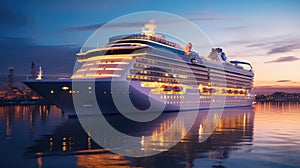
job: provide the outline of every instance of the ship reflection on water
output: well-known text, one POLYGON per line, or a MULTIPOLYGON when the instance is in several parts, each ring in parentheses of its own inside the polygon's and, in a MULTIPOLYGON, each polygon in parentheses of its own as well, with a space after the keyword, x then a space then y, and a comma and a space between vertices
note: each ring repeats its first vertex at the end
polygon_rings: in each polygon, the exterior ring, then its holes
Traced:
MULTIPOLYGON (((203 110, 199 111, 197 118, 194 125, 188 133, 185 129, 182 122, 173 122, 177 115, 174 113, 166 113, 162 120, 158 123, 154 123, 146 128, 141 127, 134 129, 129 129, 125 133, 130 135, 139 132, 139 134, 152 134, 153 139, 146 141, 142 139, 141 142, 143 150, 149 150, 160 149, 172 141, 172 136, 168 137, 159 137, 155 136, 160 132, 165 130, 172 124, 176 125, 172 131, 174 136, 183 135, 187 134, 180 142, 165 152, 153 156, 136 158, 132 157, 127 157, 109 152, 109 150, 102 148, 89 137, 85 132, 77 119, 68 119, 62 124, 58 126, 49 134, 45 134, 37 138, 33 144, 26 148, 23 155, 27 158, 37 158, 38 166, 42 167, 44 161, 51 157, 67 157, 71 156, 76 158, 76 166, 81 167, 126 166, 131 166, 154 167, 159 165, 161 167, 191 167, 197 159, 208 158, 218 159, 220 161, 214 164, 221 164, 222 160, 230 157, 231 152, 237 150, 244 150, 244 152, 250 152, 252 143, 254 114, 252 108, 235 108, 224 110, 222 117, 213 133, 209 138, 202 142, 205 128, 209 123, 204 122, 207 112, 203 110)), ((114 142, 119 137, 112 137, 108 134, 103 136, 109 143, 113 138, 114 142)), ((109 116, 107 121, 120 121, 120 116, 109 116)), ((122 138, 118 141, 122 144, 122 138)))
POLYGON ((22 122, 26 122, 26 127, 22 128, 25 129, 29 126, 30 133, 31 132, 35 132, 37 127, 41 127, 40 126, 36 124, 42 124, 46 125, 47 124, 51 126, 52 122, 48 122, 49 118, 59 118, 63 117, 60 109, 59 109, 54 106, 51 107, 51 117, 49 116, 50 110, 50 106, 48 105, 43 105, 37 106, 33 105, 27 106, 15 105, 17 106, 6 106, 0 107, 0 121, 1 127, 4 123, 5 127, 6 133, 5 132, 6 139, 10 139, 14 131, 19 131, 17 126, 16 128, 16 125, 24 124, 22 122))

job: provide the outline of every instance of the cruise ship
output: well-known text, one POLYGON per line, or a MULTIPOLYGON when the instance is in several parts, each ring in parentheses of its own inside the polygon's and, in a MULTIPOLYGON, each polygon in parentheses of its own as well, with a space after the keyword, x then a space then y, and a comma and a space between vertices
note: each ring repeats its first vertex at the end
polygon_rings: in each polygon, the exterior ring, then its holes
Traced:
POLYGON ((184 46, 167 39, 164 34, 155 32, 157 26, 154 21, 149 21, 142 29, 140 33, 121 35, 111 37, 108 41, 107 45, 84 52, 80 51, 77 55, 77 62, 80 67, 76 69, 71 77, 66 79, 51 79, 27 80, 23 82, 42 96, 47 100, 68 113, 74 113, 77 107, 88 109, 97 106, 103 114, 110 114, 117 113, 121 110, 134 111, 172 111, 229 107, 252 106, 254 95, 252 88, 254 75, 252 67, 249 63, 240 61, 228 61, 225 54, 221 48, 212 48, 211 53, 205 57, 201 56, 192 49, 192 44, 188 43, 184 46))

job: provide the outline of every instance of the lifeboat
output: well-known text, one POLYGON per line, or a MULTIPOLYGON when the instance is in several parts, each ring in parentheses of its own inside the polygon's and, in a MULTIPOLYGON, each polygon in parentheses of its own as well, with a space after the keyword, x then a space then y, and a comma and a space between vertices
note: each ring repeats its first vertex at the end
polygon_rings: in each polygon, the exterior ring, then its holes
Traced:
POLYGON ((216 89, 215 88, 211 88, 210 87, 209 92, 214 93, 216 92, 216 89))
POLYGON ((204 92, 208 92, 209 90, 209 89, 205 87, 201 90, 204 92))
POLYGON ((170 86, 164 85, 160 87, 164 90, 162 91, 172 91, 173 88, 170 86))
POLYGON ((239 93, 242 94, 245 92, 241 90, 239 93))
POLYGON ((180 86, 175 86, 172 88, 174 92, 178 92, 182 91, 183 88, 180 86))
POLYGON ((230 89, 226 92, 230 94, 232 93, 232 90, 230 89))
POLYGON ((238 94, 239 92, 240 91, 236 90, 235 89, 234 94, 238 94))

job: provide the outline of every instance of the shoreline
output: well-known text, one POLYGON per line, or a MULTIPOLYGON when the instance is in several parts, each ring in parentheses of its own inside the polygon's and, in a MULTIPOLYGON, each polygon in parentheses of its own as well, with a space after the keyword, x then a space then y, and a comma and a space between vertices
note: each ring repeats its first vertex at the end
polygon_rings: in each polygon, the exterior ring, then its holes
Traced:
POLYGON ((52 105, 46 101, 42 99, 8 99, 6 100, 0 100, 0 106, 6 106, 21 105, 52 105))

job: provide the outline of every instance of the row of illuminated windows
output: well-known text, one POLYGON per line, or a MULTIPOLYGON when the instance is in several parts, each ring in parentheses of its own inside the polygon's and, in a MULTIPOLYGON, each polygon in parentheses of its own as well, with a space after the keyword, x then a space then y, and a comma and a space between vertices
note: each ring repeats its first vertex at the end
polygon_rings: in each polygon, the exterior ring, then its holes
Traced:
MULTIPOLYGON (((186 77, 188 76, 178 75, 178 77, 179 79, 168 78, 168 77, 169 76, 174 77, 177 75, 175 74, 171 74, 173 75, 161 73, 160 74, 143 70, 141 74, 145 74, 154 75, 152 76, 148 76, 140 75, 142 76, 136 75, 130 75, 126 77, 129 79, 143 79, 153 81, 173 82, 177 81, 175 82, 183 81, 181 82, 186 83, 185 81, 189 81, 188 83, 195 79, 194 78, 186 77), (156 79, 155 77, 161 78, 163 76, 162 80, 156 79), (187 80, 182 81, 182 80, 181 79, 186 79, 187 80)), ((251 88, 252 86, 252 82, 250 83, 240 83, 233 81, 220 81, 212 80, 210 84, 211 84, 214 86, 225 86, 235 88, 251 88)), ((202 81, 201 84, 206 84, 210 82, 208 81, 206 81, 200 78, 201 79, 197 78, 197 82, 202 81)), ((137 70, 131 70, 131 73, 133 73, 137 72, 137 70)))
POLYGON ((127 75, 126 77, 127 79, 140 80, 154 81, 159 82, 173 83, 177 83, 175 79, 169 78, 158 78, 149 76, 135 75, 127 75))
POLYGON ((123 62, 123 60, 119 61, 121 60, 117 61, 109 60, 102 59, 99 61, 92 61, 84 63, 82 67, 87 67, 96 65, 109 64, 129 64, 127 57, 125 60, 125 57, 123 62))
POLYGON ((249 83, 253 82, 253 79, 245 79, 237 77, 232 77, 223 75, 211 74, 210 75, 210 79, 213 80, 219 80, 223 81, 221 80, 226 81, 224 80, 229 81, 233 81, 243 83, 249 83))
POLYGON ((119 77, 122 75, 114 73, 112 74, 105 74, 97 73, 99 74, 95 73, 88 73, 84 74, 80 73, 75 73, 77 74, 72 75, 71 79, 72 77, 73 79, 76 78, 106 78, 119 77))
MULTIPOLYGON (((187 67, 179 64, 174 63, 173 62, 174 61, 166 60, 164 59, 162 63, 156 60, 159 59, 159 57, 151 56, 146 55, 148 56, 145 57, 155 59, 155 60, 149 60, 142 58, 140 58, 140 62, 141 61, 145 63, 148 63, 160 65, 160 64, 164 66, 176 66, 176 70, 177 69, 183 68, 185 71, 187 67), (171 62, 174 64, 167 64, 163 62, 166 62, 171 62)), ((227 76, 241 78, 248 80, 252 80, 252 75, 246 74, 241 73, 243 72, 238 73, 233 71, 223 70, 225 69, 221 70, 214 68, 210 68, 210 71, 215 73, 219 73, 224 76, 224 74, 227 76)), ((203 66, 196 64, 188 64, 190 65, 189 67, 194 73, 198 73, 203 74, 203 72, 206 72, 207 74, 207 68, 204 66, 203 66)), ((248 71, 246 72, 245 70, 245 73, 248 73, 248 71)), ((179 63, 178 61, 177 63, 179 63)))
MULTIPOLYGON (((200 81, 197 81, 193 82, 192 80, 176 79, 172 78, 158 77, 153 76, 137 75, 128 75, 126 76, 127 80, 137 80, 159 82, 174 83, 178 83, 191 85, 192 84, 197 84, 195 83, 200 81)), ((212 82, 214 83, 206 82, 201 82, 202 85, 208 85, 217 86, 221 86, 221 87, 225 86, 233 88, 241 88, 250 89, 252 88, 252 84, 241 84, 231 83, 227 81, 226 83, 218 83, 214 81, 212 82)))
POLYGON ((211 86, 216 87, 226 87, 236 89, 244 89, 251 90, 252 88, 252 84, 250 85, 242 85, 230 84, 226 83, 228 84, 220 83, 212 83, 211 86))
MULTIPOLYGON (((207 68, 205 66, 198 64, 189 64, 189 62, 187 62, 180 58, 175 56, 175 58, 171 57, 170 53, 167 57, 165 56, 161 56, 160 54, 156 55, 157 54, 153 54, 149 53, 151 54, 147 55, 143 58, 141 58, 141 61, 143 61, 147 62, 147 60, 155 60, 157 64, 162 64, 167 62, 172 64, 170 65, 176 66, 176 68, 181 68, 186 69, 188 67, 192 69, 198 70, 201 71, 207 71, 207 68)), ((152 61, 148 62, 151 63, 151 62, 152 61)))
POLYGON ((143 58, 136 58, 137 62, 146 64, 159 66, 168 68, 169 67, 175 68, 178 69, 185 70, 187 69, 187 65, 183 62, 178 63, 174 63, 167 60, 164 61, 164 62, 156 60, 143 58))
POLYGON ((224 73, 224 72, 232 75, 236 75, 246 77, 244 78, 250 77, 250 78, 252 77, 252 73, 250 71, 241 69, 237 69, 236 67, 232 68, 231 65, 232 67, 231 63, 230 66, 229 66, 225 64, 225 65, 218 68, 213 66, 211 66, 209 67, 211 71, 219 72, 224 73))
POLYGON ((244 70, 245 69, 240 70, 242 69, 238 69, 230 70, 226 69, 225 72, 225 73, 229 73, 231 75, 236 75, 246 77, 244 78, 250 77, 250 79, 253 75, 252 76, 252 71, 244 70))
POLYGON ((174 78, 189 79, 189 78, 192 79, 194 78, 190 77, 186 76, 188 75, 175 74, 171 74, 159 71, 145 70, 141 70, 131 69, 130 72, 132 74, 137 74, 150 75, 156 77, 165 77, 174 78))
POLYGON ((210 73, 210 78, 217 78, 229 80, 234 80, 242 82, 249 82, 253 81, 252 77, 251 79, 246 79, 239 77, 234 77, 227 75, 224 74, 210 73))
MULTIPOLYGON (((198 105, 200 103, 213 103, 213 100, 201 100, 199 101, 167 101, 163 103, 166 104, 194 104, 198 105)), ((243 103, 248 102, 247 100, 226 100, 227 103, 243 103)), ((215 101, 218 102, 225 102, 223 101, 215 101)), ((198 108, 200 108, 199 106, 198 108)))
POLYGON ((233 103, 235 103, 240 102, 240 103, 244 102, 248 102, 249 101, 245 99, 243 100, 226 100, 226 102, 233 103))
MULTIPOLYGON (((62 90, 68 91, 68 93, 73 94, 77 93, 77 94, 81 92, 77 90, 78 91, 72 90, 67 90, 62 88, 62 90)), ((56 91, 52 89, 52 90, 49 91, 50 94, 55 94, 56 92, 56 91)))
POLYGON ((129 62, 127 61, 98 61, 95 63, 99 65, 100 64, 129 64, 129 62))
POLYGON ((144 80, 155 81, 155 78, 147 76, 132 75, 127 75, 126 78, 129 79, 135 79, 144 80))
MULTIPOLYGON (((230 83, 239 83, 240 85, 246 83, 252 82, 253 81, 252 77, 251 79, 244 79, 240 78, 243 76, 235 77, 229 77, 227 74, 225 77, 224 71, 222 75, 218 75, 214 73, 212 74, 211 74, 213 79, 218 79, 219 81, 221 80, 225 81, 227 77, 227 81, 228 81, 234 80, 235 81, 230 83)), ((207 72, 199 71, 195 71, 195 70, 193 71, 196 78, 200 80, 205 80, 208 76, 207 72)), ((164 67, 160 67, 162 68, 172 72, 175 73, 183 74, 187 75, 191 75, 191 73, 189 73, 185 70, 186 71, 182 71, 174 69, 171 70, 164 67)), ((153 67, 146 64, 135 64, 134 66, 137 68, 150 68, 154 69, 153 67)), ((152 60, 148 60, 148 63, 159 63, 152 60)), ((171 66, 171 64, 161 63, 164 64, 166 65, 164 66, 171 66)), ((158 64, 154 65, 157 67, 159 67, 158 64)))
POLYGON ((177 80, 173 78, 162 78, 149 76, 137 75, 127 75, 126 78, 128 80, 137 80, 148 81, 157 82, 172 83, 189 84, 196 84, 198 83, 194 82, 187 80, 181 80, 177 79, 177 80))
POLYGON ((216 83, 221 84, 231 85, 240 86, 240 87, 243 86, 250 86, 252 85, 252 81, 250 82, 242 82, 234 80, 230 80, 218 79, 212 78, 214 79, 210 79, 211 83, 216 84, 216 83))
POLYGON ((130 48, 122 49, 111 47, 108 49, 99 50, 91 52, 90 52, 85 55, 82 55, 78 56, 78 59, 86 59, 91 57, 107 55, 113 55, 126 54, 130 54, 134 52, 140 52, 140 50, 138 50, 135 48, 130 48))
POLYGON ((155 65, 151 65, 139 63, 135 63, 134 66, 134 68, 141 69, 151 69, 151 71, 164 71, 178 74, 183 75, 192 75, 192 73, 187 72, 185 68, 185 70, 181 69, 183 70, 179 70, 175 68, 171 69, 167 67, 155 65))
MULTIPOLYGON (((165 102, 163 103, 165 104, 199 104, 199 101, 167 101, 165 102)), ((200 107, 196 107, 194 108, 198 108, 200 107)), ((191 108, 193 108, 192 106, 191 108)))
POLYGON ((251 80, 253 77, 246 74, 237 73, 229 71, 225 70, 227 71, 222 70, 212 69, 210 69, 210 73, 223 75, 225 74, 226 76, 235 77, 246 79, 246 80, 249 79, 251 80))
POLYGON ((104 74, 98 73, 86 73, 85 75, 86 77, 90 77, 105 76, 120 77, 120 74, 114 73, 109 74, 105 74, 103 73, 104 74))
MULTIPOLYGON (((241 82, 239 79, 241 78, 227 79, 223 79, 213 76, 215 77, 212 77, 215 84, 218 85, 222 86, 229 85, 232 87, 242 88, 243 87, 251 87, 253 82, 252 79, 247 81, 241 79, 241 82), (225 82, 226 80, 226 84, 225 82)), ((203 74, 198 74, 199 72, 198 70, 198 72, 194 74, 197 80, 206 83, 210 81, 207 78, 206 80, 207 74, 207 73, 200 72, 203 74)), ((155 71, 155 67, 156 68, 160 70, 159 66, 156 65, 156 67, 150 66, 146 64, 135 64, 134 67, 136 68, 151 69, 151 71, 155 71)), ((172 69, 171 72, 174 72, 185 73, 187 76, 189 73, 182 71, 180 71, 172 69)), ((160 67, 163 69, 170 70, 164 67, 160 67)), ((144 74, 148 74, 148 72, 143 71, 144 74)), ((224 72, 222 73, 224 74, 224 72)), ((224 75, 222 76, 224 77, 224 75)), ((192 79, 194 79, 193 77, 192 79)))
MULTIPOLYGON (((181 71, 180 71, 173 69, 167 72, 166 73, 165 69, 161 69, 157 67, 151 67, 149 68, 140 70, 140 68, 136 69, 131 69, 131 74, 142 74, 156 76, 162 77, 161 76, 165 77, 186 79, 193 80, 197 79, 200 80, 208 80, 207 74, 203 75, 196 74, 192 75, 188 75, 188 73, 181 71)), ((135 67, 144 67, 144 65, 142 64, 136 64, 135 67)))
MULTIPOLYGON (((163 62, 155 60, 142 58, 137 58, 137 62, 150 65, 153 65, 164 68, 172 68, 169 70, 182 70, 177 72, 184 73, 188 74, 188 70, 190 74, 191 73, 192 73, 191 67, 187 65, 183 62, 174 63, 167 60, 166 60, 163 62), (169 63, 166 63, 167 62, 169 63)), ((197 73, 198 71, 203 72, 199 74, 207 74, 207 69, 203 69, 201 70, 197 69, 197 73)))
MULTIPOLYGON (((186 97, 182 95, 162 95, 161 94, 160 99, 183 99, 186 97)), ((205 100, 210 99, 211 99, 212 96, 205 96, 202 95, 198 97, 202 100, 201 101, 204 99, 207 99, 205 100)))
POLYGON ((111 68, 113 67, 100 67, 102 68, 96 67, 93 67, 89 68, 82 68, 77 71, 78 72, 94 71, 101 70, 111 70, 115 71, 120 70, 121 71, 125 70, 125 68, 115 67, 111 68))
POLYGON ((99 65, 107 64, 109 65, 116 64, 114 65, 125 64, 129 64, 129 62, 127 61, 122 62, 120 61, 115 62, 117 61, 96 61, 98 62, 86 63, 81 67, 83 68, 94 67, 92 66, 99 65))
POLYGON ((183 99, 184 97, 183 95, 177 96, 179 95, 173 95, 175 96, 170 95, 166 95, 162 96, 161 94, 160 99, 183 99))
POLYGON ((251 84, 232 84, 226 83, 226 85, 219 84, 213 83, 212 86, 217 86, 226 87, 240 89, 246 89, 251 90, 253 85, 251 84))
MULTIPOLYGON (((204 83, 208 83, 208 79, 207 76, 199 75, 191 76, 183 74, 178 74, 174 73, 170 74, 169 73, 161 72, 164 70, 157 68, 159 67, 149 67, 149 68, 145 68, 148 70, 142 69, 143 70, 137 69, 131 69, 131 74, 147 75, 151 75, 154 77, 174 78, 191 81, 197 82, 196 81, 204 83)), ((146 65, 141 64, 135 64, 134 68, 141 67, 146 67, 144 66, 146 65)), ((171 70, 172 72, 177 71, 175 70, 171 70)), ((147 67, 148 67, 147 65, 146 66, 147 67)))
POLYGON ((171 42, 162 38, 157 37, 153 36, 149 36, 141 34, 136 34, 128 36, 129 40, 130 38, 137 39, 144 39, 153 41, 168 45, 174 47, 178 48, 179 46, 179 45, 173 42, 171 42))
MULTIPOLYGON (((103 95, 110 94, 120 94, 118 95, 123 94, 121 95, 128 94, 132 94, 132 92, 120 92, 122 91, 116 92, 110 92, 104 91, 102 92, 97 92, 97 94, 105 94, 103 95)), ((73 94, 77 94, 81 92, 78 90, 77 91, 73 90, 68 90, 67 89, 68 93, 73 94)), ((49 94, 55 94, 56 92, 56 91, 52 89, 53 90, 48 91, 51 93, 49 94)), ((92 92, 93 91, 89 91, 87 92, 91 94, 92 92)))

